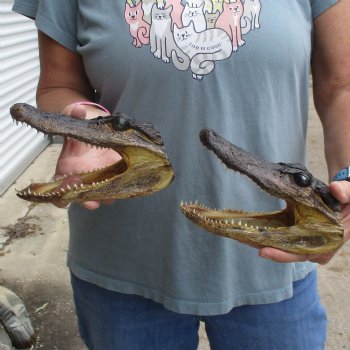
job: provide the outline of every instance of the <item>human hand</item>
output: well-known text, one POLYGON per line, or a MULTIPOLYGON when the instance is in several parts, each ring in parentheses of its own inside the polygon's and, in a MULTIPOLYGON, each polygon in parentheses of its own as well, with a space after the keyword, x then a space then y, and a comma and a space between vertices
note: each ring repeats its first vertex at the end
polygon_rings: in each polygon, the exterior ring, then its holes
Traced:
MULTIPOLYGON (((293 262, 300 262, 309 261, 321 264, 323 265, 328 263, 333 257, 336 254, 337 250, 333 252, 315 255, 300 254, 296 254, 290 253, 277 249, 268 247, 263 247, 265 248, 260 249, 259 254, 261 257, 266 258, 272 260, 276 262, 288 263, 293 262)), ((341 214, 344 227, 344 243, 350 239, 350 182, 346 181, 339 181, 330 183, 329 188, 330 193, 342 204, 341 214)))
MULTIPOLYGON (((55 179, 59 179, 68 174, 68 176, 63 181, 61 187, 72 186, 75 184, 79 185, 82 182, 79 174, 99 168, 103 167, 110 164, 118 162, 121 158, 119 154, 113 150, 107 149, 97 149, 75 140, 71 139, 65 139, 62 149, 57 162, 55 174, 55 179)), ((69 115, 74 118, 81 119, 95 117, 101 115, 108 115, 104 112, 91 106, 87 107, 82 105, 69 105, 64 109, 63 113, 69 115)), ((99 208, 100 204, 110 204, 115 201, 111 199, 112 200, 96 201, 87 201, 80 204, 84 207, 93 210, 99 208)), ((68 204, 63 201, 58 201, 53 204, 59 207, 64 207, 68 204)))

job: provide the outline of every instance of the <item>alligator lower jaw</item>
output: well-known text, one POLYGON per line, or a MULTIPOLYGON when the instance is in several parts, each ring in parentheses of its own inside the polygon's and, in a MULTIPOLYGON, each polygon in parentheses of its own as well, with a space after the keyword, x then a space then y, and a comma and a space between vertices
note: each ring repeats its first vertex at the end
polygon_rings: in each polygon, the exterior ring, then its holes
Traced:
MULTIPOLYGON (((325 253, 337 249, 343 242, 343 233, 341 225, 337 226, 330 222, 326 222, 323 220, 316 224, 315 220, 308 222, 307 216, 300 218, 298 208, 294 208, 287 206, 285 210, 267 213, 262 213, 239 211, 229 209, 225 210, 211 209, 197 203, 193 204, 181 203, 180 208, 186 217, 199 226, 214 234, 233 239, 257 248, 267 247, 272 247, 293 253, 302 254, 316 254, 325 253)), ((308 213, 312 216, 313 215, 320 216, 316 212, 308 213)), ((310 211, 310 209, 301 209, 305 212, 310 211)))
POLYGON ((292 213, 286 210, 267 213, 259 212, 250 212, 227 209, 221 210, 208 208, 196 202, 195 204, 190 203, 190 204, 181 202, 180 207, 184 214, 200 224, 207 225, 213 224, 218 225, 228 225, 235 228, 245 228, 253 230, 259 230, 262 228, 266 228, 290 226, 292 225, 294 221, 292 213))
POLYGON ((107 186, 109 182, 117 181, 117 178, 127 170, 127 166, 126 161, 122 160, 118 162, 99 169, 84 173, 66 175, 54 181, 45 183, 33 183, 24 189, 20 190, 16 190, 17 196, 25 200, 36 202, 51 202, 67 198, 73 198, 79 194, 87 193, 103 186, 107 186))
POLYGON ((109 199, 124 199, 139 196, 146 196, 163 189, 170 184, 174 177, 173 171, 170 163, 164 156, 156 154, 145 149, 137 147, 128 147, 117 151, 123 158, 118 162, 93 171, 74 175, 70 175, 48 183, 34 183, 24 189, 17 192, 18 197, 29 201, 43 203, 51 203, 60 202, 61 205, 66 205, 72 202, 97 201, 109 199), (71 182, 76 183, 73 185, 66 185, 71 182))

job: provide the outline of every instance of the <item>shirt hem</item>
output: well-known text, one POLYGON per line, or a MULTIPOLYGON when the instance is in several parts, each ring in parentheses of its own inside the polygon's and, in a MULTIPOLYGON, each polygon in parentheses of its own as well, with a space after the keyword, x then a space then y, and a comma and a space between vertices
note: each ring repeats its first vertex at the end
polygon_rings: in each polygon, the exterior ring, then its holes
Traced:
POLYGON ((328 9, 334 5, 339 1, 337 0, 315 0, 314 3, 312 13, 313 20, 314 19, 320 15, 328 9))
POLYGON ((250 293, 236 296, 222 302, 198 302, 179 300, 173 298, 157 290, 148 287, 133 283, 114 279, 104 276, 88 270, 80 266, 69 258, 67 264, 71 272, 77 277, 83 280, 103 288, 121 293, 130 294, 135 294, 162 304, 166 308, 174 312, 185 314, 192 314, 200 316, 211 316, 229 313, 233 308, 245 305, 254 305, 276 303, 293 297, 293 287, 292 282, 304 278, 314 269, 314 265, 310 264, 307 268, 301 269, 298 273, 294 273, 294 278, 290 284, 283 288, 266 292, 254 293, 250 293))

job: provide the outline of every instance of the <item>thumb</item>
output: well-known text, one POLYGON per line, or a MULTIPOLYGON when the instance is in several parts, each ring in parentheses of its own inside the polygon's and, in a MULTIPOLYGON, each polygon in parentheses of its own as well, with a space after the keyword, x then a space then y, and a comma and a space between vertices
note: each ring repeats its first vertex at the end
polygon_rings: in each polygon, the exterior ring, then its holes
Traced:
POLYGON ((77 119, 86 119, 87 109, 85 106, 76 104, 72 104, 67 106, 63 109, 63 113, 77 119))
POLYGON ((334 181, 330 183, 329 188, 330 193, 340 202, 343 204, 350 203, 350 182, 348 181, 334 181))

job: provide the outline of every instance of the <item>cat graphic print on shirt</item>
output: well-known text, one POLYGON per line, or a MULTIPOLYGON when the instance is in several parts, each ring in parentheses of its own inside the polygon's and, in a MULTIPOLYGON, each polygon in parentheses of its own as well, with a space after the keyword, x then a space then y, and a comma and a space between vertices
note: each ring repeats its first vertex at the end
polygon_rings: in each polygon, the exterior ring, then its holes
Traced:
POLYGON ((145 46, 150 46, 150 54, 165 63, 170 63, 180 71, 190 71, 193 79, 200 80, 205 76, 213 72, 217 62, 228 59, 232 56, 246 44, 244 37, 251 31, 260 28, 260 18, 261 4, 260 0, 126 0, 125 7, 125 18, 131 37, 131 44, 138 48, 145 46))

